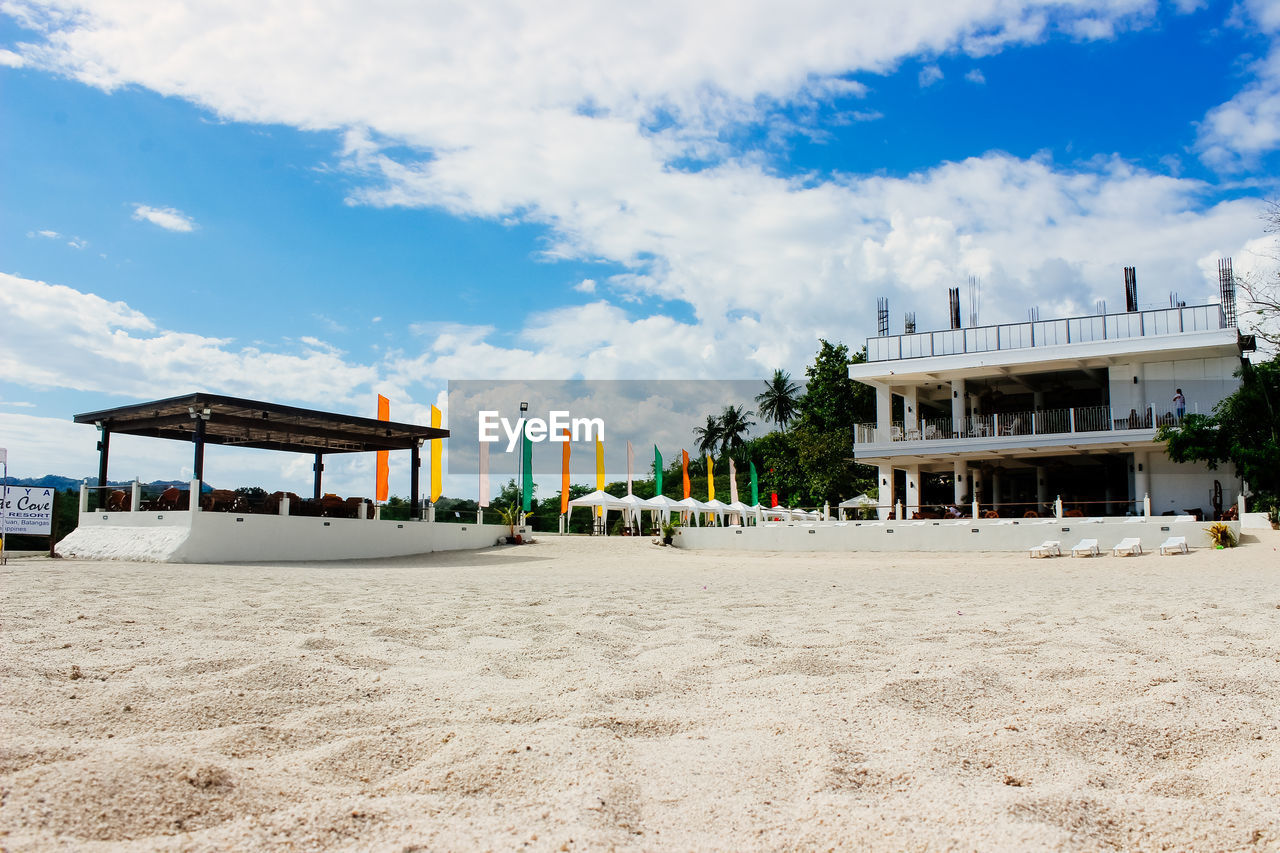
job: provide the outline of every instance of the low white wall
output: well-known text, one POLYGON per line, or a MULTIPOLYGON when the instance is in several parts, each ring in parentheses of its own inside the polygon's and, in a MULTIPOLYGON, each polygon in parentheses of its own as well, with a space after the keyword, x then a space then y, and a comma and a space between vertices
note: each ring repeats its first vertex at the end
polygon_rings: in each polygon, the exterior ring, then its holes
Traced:
MULTIPOLYGON (((1192 549, 1211 546, 1205 530, 1210 523, 1154 518, 1150 519, 1063 519, 853 522, 778 523, 746 528, 680 528, 673 543, 682 548, 796 552, 815 551, 1024 551, 1047 540, 1059 540, 1064 552, 1084 538, 1096 539, 1105 553, 1124 538, 1138 537, 1146 550, 1154 550, 1170 536, 1184 536, 1192 549)), ((1239 523, 1230 522, 1234 531, 1239 535, 1239 523)))
POLYGON ((201 512, 133 513, 81 513, 79 527, 57 544, 57 552, 69 557, 193 563, 311 561, 405 556, 439 551, 474 549, 492 546, 508 534, 507 526, 400 521, 388 521, 201 512))

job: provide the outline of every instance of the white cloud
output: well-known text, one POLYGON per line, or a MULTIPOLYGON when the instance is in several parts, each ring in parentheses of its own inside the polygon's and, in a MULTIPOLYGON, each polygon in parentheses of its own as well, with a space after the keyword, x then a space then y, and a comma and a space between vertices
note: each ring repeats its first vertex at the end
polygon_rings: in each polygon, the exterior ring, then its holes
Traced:
POLYGON ((35 231, 27 233, 28 238, 41 237, 48 239, 61 239, 61 235, 59 232, 47 229, 35 231))
POLYGON ((594 279, 586 278, 573 286, 573 290, 583 293, 591 294, 595 292, 597 283, 594 279))
POLYGON ((177 232, 191 232, 197 227, 193 219, 175 208, 156 208, 141 204, 136 204, 133 215, 134 220, 147 221, 166 230, 177 232))
POLYGON ((935 64, 930 64, 921 69, 918 76, 918 83, 921 88, 926 88, 944 79, 944 75, 939 66, 935 64))
POLYGON ((970 82, 981 85, 986 83, 986 79, 984 74, 979 68, 973 68, 965 74, 965 79, 970 82))
POLYGON ((0 48, 0 66, 14 68, 22 68, 26 63, 22 56, 7 49, 0 48))
POLYGON ((1237 25, 1244 27, 1252 26, 1273 38, 1267 57, 1250 64, 1252 80, 1230 100, 1211 109, 1206 115, 1200 127, 1197 145, 1202 160, 1214 168, 1228 172, 1240 171, 1253 165, 1260 156, 1280 148, 1280 4, 1271 0, 1248 0, 1237 8, 1237 25))

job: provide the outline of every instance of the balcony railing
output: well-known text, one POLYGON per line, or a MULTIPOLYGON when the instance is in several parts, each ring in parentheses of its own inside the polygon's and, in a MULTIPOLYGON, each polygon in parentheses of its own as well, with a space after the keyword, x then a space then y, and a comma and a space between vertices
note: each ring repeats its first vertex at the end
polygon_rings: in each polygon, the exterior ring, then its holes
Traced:
POLYGON ((989 414, 965 418, 956 431, 951 418, 923 419, 917 425, 894 421, 885 435, 877 435, 877 425, 873 423, 856 424, 855 431, 855 444, 877 444, 900 441, 924 441, 1107 432, 1131 430, 1150 430, 1160 426, 1180 424, 1180 419, 1172 413, 1159 414, 1154 406, 1148 405, 1143 410, 1131 409, 1128 415, 1119 415, 1109 406, 1090 406, 1059 409, 989 414))
POLYGON ((867 359, 872 362, 964 353, 972 353, 1173 334, 1226 328, 1226 320, 1220 304, 1205 305, 998 325, 870 338, 867 339, 867 359))

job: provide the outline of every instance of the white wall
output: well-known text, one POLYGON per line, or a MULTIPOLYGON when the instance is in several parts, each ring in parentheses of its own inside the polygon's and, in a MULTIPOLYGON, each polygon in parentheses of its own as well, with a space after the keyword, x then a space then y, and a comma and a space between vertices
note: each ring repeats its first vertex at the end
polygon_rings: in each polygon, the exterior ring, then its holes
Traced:
POLYGON ((1229 464, 1221 466, 1215 471, 1202 462, 1176 463, 1169 459, 1162 448, 1149 453, 1147 462, 1150 473, 1150 489, 1153 515, 1159 515, 1170 510, 1177 512, 1198 508, 1203 510, 1206 518, 1212 518, 1212 490, 1214 479, 1222 484, 1224 510, 1236 504, 1241 484, 1235 475, 1233 466, 1229 464))
MULTIPOLYGON (((1212 545, 1205 531, 1209 522, 1174 521, 1169 519, 1029 519, 1015 524, 1010 520, 982 520, 894 522, 766 524, 749 528, 679 528, 673 542, 679 548, 755 551, 935 551, 939 552, 1024 551, 1047 540, 1060 540, 1064 553, 1084 538, 1094 538, 1105 553, 1124 538, 1137 537, 1147 551, 1154 551, 1170 536, 1184 536, 1190 548, 1204 548, 1212 545)), ((1230 522, 1235 534, 1239 534, 1239 522, 1230 522)))
POLYGON ((1240 381, 1232 375, 1240 366, 1239 357, 1228 357, 1139 363, 1131 362, 1114 365, 1109 368, 1109 392, 1114 418, 1124 418, 1133 409, 1142 413, 1149 402, 1158 416, 1174 412, 1173 398, 1177 388, 1181 388, 1186 398, 1188 412, 1209 413, 1218 402, 1236 390, 1240 381), (1135 375, 1140 379, 1138 385, 1133 382, 1135 375))

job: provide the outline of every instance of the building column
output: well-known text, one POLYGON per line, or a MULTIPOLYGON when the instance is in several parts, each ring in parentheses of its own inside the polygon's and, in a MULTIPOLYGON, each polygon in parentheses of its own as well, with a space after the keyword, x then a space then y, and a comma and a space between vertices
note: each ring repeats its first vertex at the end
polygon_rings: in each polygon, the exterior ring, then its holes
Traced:
POLYGON ((990 496, 989 501, 995 511, 1000 512, 998 505, 1002 500, 1003 496, 1001 492, 1002 482, 1002 477, 999 469, 994 469, 991 476, 990 496))
POLYGON ((953 460, 953 488, 954 502, 957 507, 963 506, 967 491, 966 476, 968 472, 967 465, 963 460, 953 460))
POLYGON ((1150 492, 1149 461, 1147 451, 1135 451, 1133 455, 1134 469, 1134 494, 1133 499, 1134 503, 1133 510, 1135 514, 1142 514, 1144 499, 1150 492))
POLYGON ((876 412, 876 439, 877 443, 890 441, 892 418, 892 392, 888 386, 875 386, 876 412))
POLYGON ((878 481, 877 514, 881 521, 887 517, 894 502, 893 488, 894 474, 892 466, 888 464, 880 464, 878 468, 878 481))
POLYGON ((918 390, 916 386, 911 386, 903 392, 904 408, 904 433, 912 431, 919 432, 920 428, 918 405, 918 390))
POLYGON ((918 464, 906 467, 906 505, 904 511, 905 517, 909 519, 920 510, 919 494, 920 490, 920 468, 918 464))
POLYGON ((322 496, 322 473, 324 469, 323 460, 323 454, 317 452, 314 456, 313 471, 314 471, 313 494, 313 499, 319 501, 322 496))
POLYGON ((1036 480, 1036 498, 1037 506, 1036 511, 1040 512, 1043 507, 1048 501, 1047 478, 1046 470, 1044 466, 1035 466, 1034 473, 1036 480))
POLYGON ((990 498, 985 494, 984 481, 984 475, 981 467, 974 467, 971 470, 971 489, 972 499, 981 503, 984 498, 990 498))
POLYGON ((100 425, 100 438, 98 442, 98 448, 100 456, 99 461, 98 484, 98 500, 94 502, 96 506, 106 506, 106 495, 105 488, 107 484, 110 434, 110 429, 104 425, 100 425))

